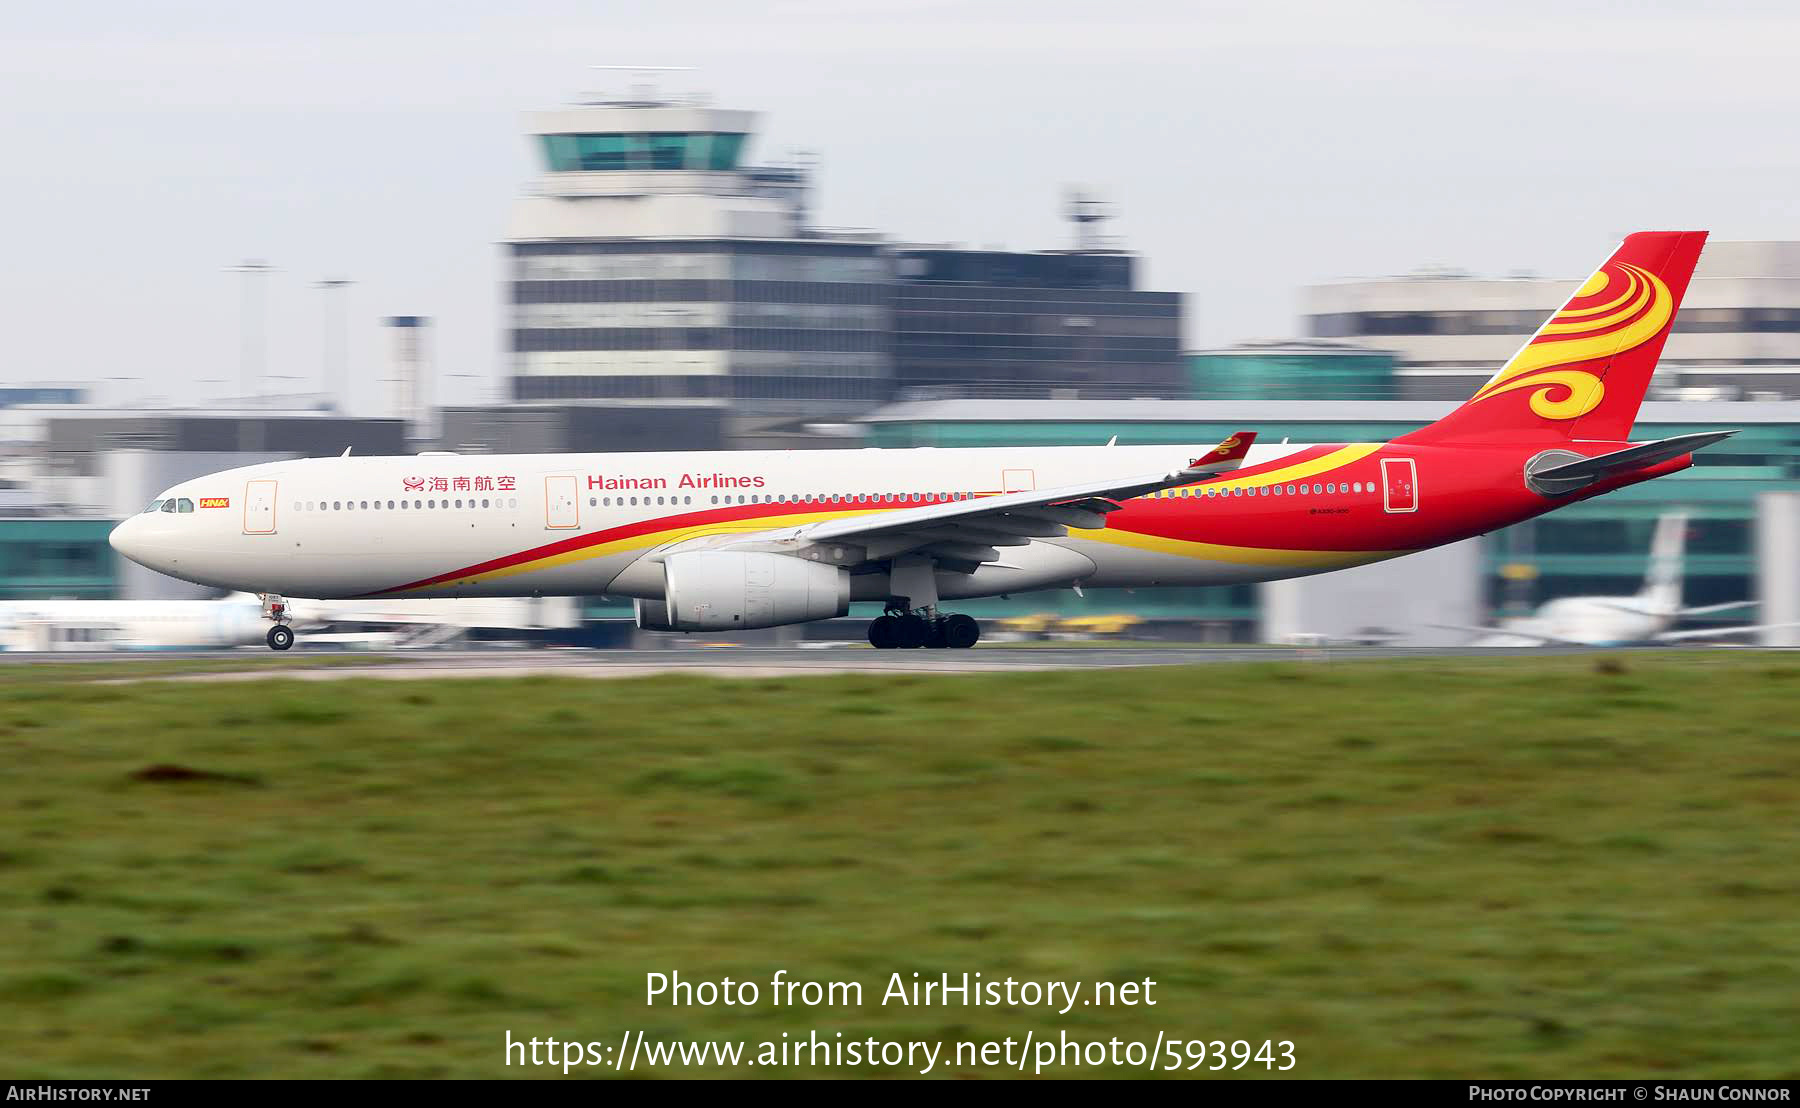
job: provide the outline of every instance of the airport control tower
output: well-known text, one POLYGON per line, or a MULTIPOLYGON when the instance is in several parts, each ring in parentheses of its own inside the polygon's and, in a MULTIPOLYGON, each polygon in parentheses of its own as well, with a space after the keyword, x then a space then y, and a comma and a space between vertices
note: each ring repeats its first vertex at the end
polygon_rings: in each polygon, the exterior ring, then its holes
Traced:
POLYGON ((516 200, 507 233, 512 395, 517 401, 639 401, 823 411, 862 409, 891 391, 892 262, 873 235, 827 234, 808 226, 808 165, 754 165, 747 160, 755 135, 755 113, 685 102, 640 89, 527 116, 530 141, 542 170, 529 194, 516 200))

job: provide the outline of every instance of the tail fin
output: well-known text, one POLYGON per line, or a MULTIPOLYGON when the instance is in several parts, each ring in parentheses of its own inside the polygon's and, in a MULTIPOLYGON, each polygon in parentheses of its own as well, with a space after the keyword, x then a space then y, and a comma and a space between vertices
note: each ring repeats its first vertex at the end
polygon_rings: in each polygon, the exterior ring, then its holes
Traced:
POLYGON ((1663 610, 1674 612, 1680 608, 1683 577, 1683 558, 1688 517, 1685 512, 1670 512, 1659 517, 1654 532, 1650 554, 1650 560, 1640 597, 1663 610))
POLYGON ((1475 441, 1626 440, 1708 233, 1698 232, 1639 232, 1628 236, 1611 256, 1496 374, 1470 400, 1439 422, 1405 437, 1410 441, 1471 440, 1475 441))

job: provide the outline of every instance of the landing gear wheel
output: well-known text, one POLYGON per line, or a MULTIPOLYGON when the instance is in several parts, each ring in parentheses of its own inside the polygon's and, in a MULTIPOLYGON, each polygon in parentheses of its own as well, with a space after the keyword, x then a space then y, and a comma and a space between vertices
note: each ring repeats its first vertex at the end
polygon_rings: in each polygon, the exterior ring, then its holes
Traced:
POLYGON ((896 618, 895 637, 895 645, 902 649, 916 649, 924 646, 927 641, 929 625, 925 619, 917 616, 908 615, 896 618))
POLYGON ((266 638, 267 644, 272 649, 278 651, 288 650, 293 644, 295 636, 292 630, 284 625, 277 624, 268 631, 266 638))
POLYGON ((970 616, 958 614, 949 617, 943 621, 940 632, 945 646, 957 649, 967 649, 979 642, 980 632, 979 623, 970 616))
POLYGON ((869 644, 877 649, 893 649, 899 646, 896 627, 899 621, 895 616, 883 615, 871 621, 867 633, 869 644))
POLYGON ((945 636, 945 620, 941 618, 928 621, 925 641, 923 645, 930 649, 943 649, 949 645, 945 636))

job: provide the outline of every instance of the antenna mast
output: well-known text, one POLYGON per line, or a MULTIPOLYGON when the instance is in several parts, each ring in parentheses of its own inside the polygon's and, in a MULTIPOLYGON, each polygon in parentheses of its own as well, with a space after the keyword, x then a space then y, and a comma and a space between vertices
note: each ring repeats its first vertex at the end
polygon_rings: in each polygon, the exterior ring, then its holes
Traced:
POLYGON ((1097 193, 1080 186, 1072 186, 1065 190, 1064 214, 1074 226, 1074 249, 1083 252, 1092 252, 1107 249, 1108 239, 1100 233, 1100 224, 1112 216, 1111 206, 1099 197, 1097 193))

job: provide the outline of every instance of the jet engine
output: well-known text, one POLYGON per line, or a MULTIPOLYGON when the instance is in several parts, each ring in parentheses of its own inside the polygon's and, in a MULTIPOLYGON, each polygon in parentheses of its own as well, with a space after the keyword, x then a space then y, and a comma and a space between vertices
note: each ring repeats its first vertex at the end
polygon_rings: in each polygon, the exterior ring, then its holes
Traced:
POLYGON ((850 598, 850 575, 846 569, 770 552, 695 551, 673 554, 664 561, 664 600, 636 600, 636 620, 638 628, 657 631, 730 631, 772 627, 846 615, 850 598))

